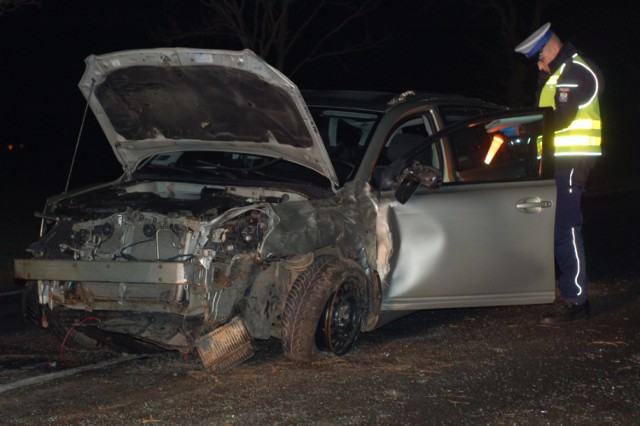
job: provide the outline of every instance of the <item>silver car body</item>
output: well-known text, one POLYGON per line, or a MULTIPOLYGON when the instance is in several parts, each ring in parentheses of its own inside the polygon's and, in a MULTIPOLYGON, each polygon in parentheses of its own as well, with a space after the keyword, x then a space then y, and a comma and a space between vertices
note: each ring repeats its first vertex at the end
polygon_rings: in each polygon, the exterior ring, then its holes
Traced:
POLYGON ((464 188, 443 186, 437 193, 414 196, 408 203, 402 205, 390 200, 382 200, 380 209, 386 210, 387 222, 393 237, 400 241, 385 281, 389 283, 382 305, 382 310, 411 310, 439 308, 547 303, 553 300, 553 269, 548 266, 553 263, 552 242, 549 235, 541 236, 542 230, 553 228, 553 216, 545 213, 529 213, 519 206, 527 200, 555 200, 555 186, 549 181, 532 183, 479 184, 470 191, 464 188))
POLYGON ((317 257, 329 255, 356 263, 366 280, 366 313, 361 329, 369 331, 402 314, 420 309, 546 303, 554 300, 553 226, 555 202, 550 131, 544 125, 549 111, 538 109, 511 111, 495 105, 463 97, 413 93, 304 92, 251 52, 177 49, 154 49, 90 56, 80 86, 125 172, 119 180, 49 198, 44 209, 42 238, 30 247, 33 258, 15 260, 16 277, 37 284, 37 302, 73 325, 88 313, 103 318, 100 323, 86 324, 83 328, 128 335, 167 348, 188 350, 208 340, 200 355, 215 357, 216 330, 230 323, 239 340, 281 338, 284 306, 292 287, 317 257), (495 162, 488 157, 482 165, 470 157, 484 155, 490 135, 502 134, 495 162), (411 196, 401 199, 399 191, 416 176, 425 185, 411 188, 411 196), (544 143, 543 158, 536 157, 536 141, 544 143), (229 165, 241 162, 244 172, 229 165), (341 158, 344 147, 354 152, 341 158))

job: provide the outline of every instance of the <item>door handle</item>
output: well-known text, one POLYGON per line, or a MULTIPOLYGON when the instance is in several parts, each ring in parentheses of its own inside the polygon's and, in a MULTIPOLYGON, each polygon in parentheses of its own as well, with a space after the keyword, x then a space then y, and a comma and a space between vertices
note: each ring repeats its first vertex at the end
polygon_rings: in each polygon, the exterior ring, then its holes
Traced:
POLYGON ((552 201, 547 200, 543 200, 538 197, 530 197, 520 200, 516 204, 516 209, 524 213, 538 213, 544 208, 549 208, 553 206, 552 201))

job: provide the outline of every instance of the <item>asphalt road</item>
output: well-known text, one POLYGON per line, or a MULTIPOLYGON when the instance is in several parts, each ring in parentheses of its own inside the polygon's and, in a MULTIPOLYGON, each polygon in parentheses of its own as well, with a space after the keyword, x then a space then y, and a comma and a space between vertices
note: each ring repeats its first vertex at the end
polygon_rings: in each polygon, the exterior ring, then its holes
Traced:
POLYGON ((537 322, 548 306, 522 306, 502 308, 442 310, 416 313, 371 333, 362 334, 353 351, 344 357, 329 359, 310 367, 301 367, 283 359, 278 341, 257 342, 257 356, 222 376, 211 376, 196 359, 168 355, 130 359, 117 364, 99 364, 94 368, 5 391, 12 384, 84 365, 116 360, 115 354, 66 350, 67 365, 60 364, 60 344, 46 331, 21 323, 16 297, 3 298, 0 337, 0 424, 373 424, 636 424, 640 401, 640 249, 637 245, 640 192, 629 191, 612 194, 593 194, 584 199, 585 222, 584 231, 591 279, 592 318, 565 326, 545 326, 537 322))

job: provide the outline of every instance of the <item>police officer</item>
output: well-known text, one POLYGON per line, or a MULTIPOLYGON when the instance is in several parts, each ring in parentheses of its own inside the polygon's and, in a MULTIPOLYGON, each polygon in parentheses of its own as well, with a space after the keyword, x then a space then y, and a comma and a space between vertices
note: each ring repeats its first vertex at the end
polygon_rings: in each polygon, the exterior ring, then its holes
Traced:
POLYGON ((601 155, 601 126, 598 96, 601 83, 592 65, 579 55, 571 43, 563 43, 551 29, 551 25, 546 23, 516 47, 515 51, 529 58, 535 57, 540 74, 538 93, 538 106, 554 108, 555 175, 557 190, 557 198, 554 243, 555 255, 559 270, 560 299, 552 311, 543 316, 542 322, 556 324, 589 317, 590 312, 588 297, 588 279, 586 271, 584 247, 581 230, 582 220, 580 201, 588 175, 597 157, 601 155))

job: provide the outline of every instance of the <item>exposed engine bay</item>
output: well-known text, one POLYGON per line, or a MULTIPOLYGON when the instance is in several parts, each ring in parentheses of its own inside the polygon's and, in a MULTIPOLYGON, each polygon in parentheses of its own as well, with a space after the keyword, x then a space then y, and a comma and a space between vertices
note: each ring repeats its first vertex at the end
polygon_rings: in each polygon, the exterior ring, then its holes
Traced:
POLYGON ((256 311, 244 316, 252 336, 269 338, 272 333, 271 327, 259 326, 264 318, 277 311, 270 304, 270 293, 275 294, 274 265, 267 264, 259 257, 258 250, 265 237, 279 221, 271 205, 286 201, 306 199, 302 194, 259 189, 213 187, 194 184, 163 182, 144 182, 111 187, 54 202, 44 214, 49 228, 45 236, 29 248, 36 259, 52 259, 53 276, 66 279, 38 281, 39 302, 50 309, 67 311, 62 316, 70 319, 89 311, 101 311, 102 322, 84 327, 128 334, 166 348, 189 350, 202 332, 228 321, 238 307, 256 311), (250 298, 251 303, 239 303, 250 283, 252 292, 265 292, 266 296, 250 298))
POLYGON ((37 242, 30 250, 34 255, 51 249, 50 238, 56 239, 60 253, 50 252, 46 255, 56 258, 72 258, 78 260, 136 260, 171 261, 188 260, 200 254, 202 250, 214 250, 216 256, 255 249, 268 229, 269 215, 269 204, 304 198, 299 194, 258 190, 248 194, 238 194, 238 189, 215 188, 193 184, 182 184, 178 189, 174 183, 164 182, 146 182, 115 189, 106 189, 55 202, 45 214, 46 218, 55 219, 55 228, 42 248, 37 242), (166 188, 164 192, 151 192, 149 186, 166 188))

